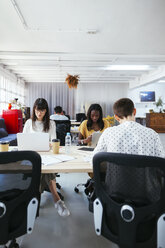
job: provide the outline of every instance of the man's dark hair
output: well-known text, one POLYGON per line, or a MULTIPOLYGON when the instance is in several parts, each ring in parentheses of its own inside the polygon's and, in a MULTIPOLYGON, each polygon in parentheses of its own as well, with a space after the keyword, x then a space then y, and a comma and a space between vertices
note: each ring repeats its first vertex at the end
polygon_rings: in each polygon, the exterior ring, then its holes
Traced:
POLYGON ((61 106, 56 106, 54 109, 55 112, 60 114, 61 112, 62 114, 62 110, 63 111, 61 106))
POLYGON ((119 118, 123 119, 124 117, 131 116, 133 112, 134 108, 134 104, 132 100, 128 98, 122 98, 120 99, 114 103, 113 108, 114 114, 118 116, 119 118))

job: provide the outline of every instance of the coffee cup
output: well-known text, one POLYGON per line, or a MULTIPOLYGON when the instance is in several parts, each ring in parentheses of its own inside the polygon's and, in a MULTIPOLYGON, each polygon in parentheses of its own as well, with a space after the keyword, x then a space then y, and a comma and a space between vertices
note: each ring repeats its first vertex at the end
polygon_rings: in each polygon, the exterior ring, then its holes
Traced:
POLYGON ((7 152, 9 149, 9 142, 7 141, 1 141, 0 144, 0 152, 7 152))
POLYGON ((52 142, 52 148, 53 154, 59 154, 60 140, 58 139, 53 139, 52 142))

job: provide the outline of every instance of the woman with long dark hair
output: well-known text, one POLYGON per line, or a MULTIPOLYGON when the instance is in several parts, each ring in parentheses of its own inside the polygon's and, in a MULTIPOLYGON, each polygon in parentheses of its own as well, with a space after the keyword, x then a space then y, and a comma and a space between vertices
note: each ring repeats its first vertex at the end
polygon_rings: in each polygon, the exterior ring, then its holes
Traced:
MULTIPOLYGON (((44 132, 49 133, 49 138, 50 142, 54 139, 56 138, 56 129, 55 122, 49 119, 49 111, 48 104, 46 100, 42 98, 37 98, 33 106, 32 118, 27 120, 24 127, 23 132, 25 133, 44 132)), ((66 207, 63 201, 61 201, 56 189, 56 175, 52 173, 50 174, 43 174, 41 178, 41 194, 48 186, 53 196, 55 207, 56 209, 57 207, 58 214, 61 216, 66 216, 71 215, 69 211, 66 207)))
POLYGON ((102 132, 108 127, 109 127, 109 125, 108 121, 104 120, 103 119, 102 109, 100 105, 98 104, 92 104, 89 108, 87 114, 87 120, 84 120, 81 124, 79 128, 79 144, 86 145, 90 145, 92 140, 92 133, 99 131, 102 132))

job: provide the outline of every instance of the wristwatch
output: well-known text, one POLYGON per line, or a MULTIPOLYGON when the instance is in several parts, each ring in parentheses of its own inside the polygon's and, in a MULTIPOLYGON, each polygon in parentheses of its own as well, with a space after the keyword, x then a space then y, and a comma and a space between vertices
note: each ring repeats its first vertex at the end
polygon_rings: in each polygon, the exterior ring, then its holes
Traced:
POLYGON ((82 146, 84 143, 84 141, 82 139, 81 142, 82 146))

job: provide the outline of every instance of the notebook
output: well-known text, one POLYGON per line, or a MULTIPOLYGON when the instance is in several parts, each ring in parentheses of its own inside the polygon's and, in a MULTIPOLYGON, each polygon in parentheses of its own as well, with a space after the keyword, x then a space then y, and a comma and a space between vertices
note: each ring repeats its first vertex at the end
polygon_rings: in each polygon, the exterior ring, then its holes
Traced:
POLYGON ((94 132, 92 135, 91 147, 95 148, 102 133, 100 132, 94 132))
POLYGON ((50 147, 49 146, 49 134, 47 133, 37 132, 35 133, 17 133, 17 136, 18 150, 25 150, 42 151, 49 151, 50 147))

